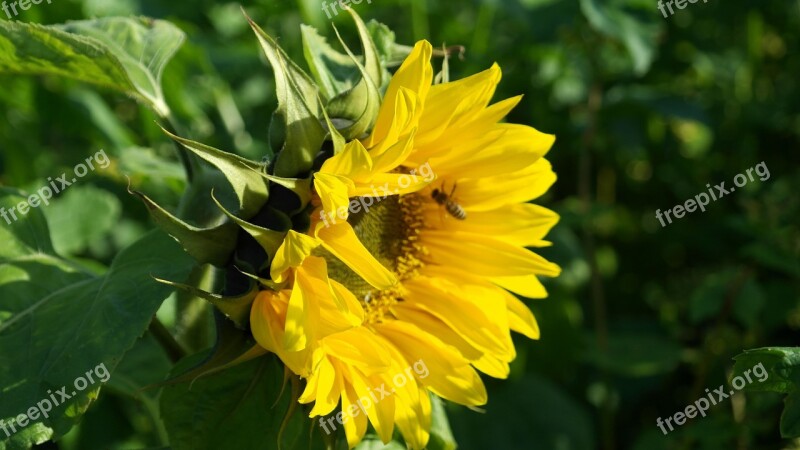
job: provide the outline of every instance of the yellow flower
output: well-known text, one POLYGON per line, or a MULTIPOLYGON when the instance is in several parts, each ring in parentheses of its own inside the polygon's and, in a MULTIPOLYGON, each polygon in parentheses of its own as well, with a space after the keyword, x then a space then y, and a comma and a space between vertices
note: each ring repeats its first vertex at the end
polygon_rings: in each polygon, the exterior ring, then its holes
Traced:
POLYGON ((424 449, 429 437, 431 403, 427 392, 466 406, 485 405, 488 396, 476 369, 495 378, 506 378, 515 353, 510 330, 538 340, 539 328, 530 310, 510 292, 535 299, 547 295, 537 276, 558 276, 559 267, 525 248, 550 245, 543 238, 559 218, 554 212, 527 202, 544 194, 557 178, 544 157, 555 138, 524 125, 498 123, 520 101, 520 96, 489 105, 502 75, 498 66, 462 80, 432 86, 431 45, 421 40, 390 81, 371 136, 347 143, 343 150, 327 159, 313 179, 318 200, 308 235, 291 234, 272 263, 272 280, 289 287, 261 294, 254 304, 251 324, 259 344, 279 355, 293 372, 308 379, 301 403, 315 402, 311 417, 330 414, 340 404, 344 419, 326 425, 343 426, 351 449, 363 438, 369 420, 384 443, 390 440, 396 424, 410 448, 424 449), (392 394, 375 400, 374 392, 391 390, 392 394), (408 369, 422 363, 425 373, 408 369))

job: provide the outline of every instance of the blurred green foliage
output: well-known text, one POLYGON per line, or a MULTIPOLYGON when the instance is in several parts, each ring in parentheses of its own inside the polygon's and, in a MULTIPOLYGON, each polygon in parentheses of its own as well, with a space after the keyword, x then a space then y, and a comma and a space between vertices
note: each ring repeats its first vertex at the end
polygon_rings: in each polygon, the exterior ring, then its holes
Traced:
MULTIPOLYGON (((542 203, 563 215, 543 254, 563 266, 564 275, 548 284, 550 298, 529 303, 541 324, 542 341, 516 339, 519 355, 508 381, 487 380, 491 399, 484 413, 449 407, 452 430, 461 449, 798 449, 800 442, 780 439, 781 396, 774 393, 747 393, 731 399, 665 436, 655 425, 729 379, 734 356, 750 348, 796 345, 800 320, 800 110, 800 5, 797 1, 697 2, 664 20, 654 0, 488 0, 467 2, 375 0, 354 6, 361 16, 388 24, 402 44, 425 38, 436 46, 461 44, 467 48, 464 60, 450 60, 451 78, 460 78, 499 63, 504 75, 497 99, 523 93, 526 97, 508 119, 558 135, 549 157, 560 179, 542 203), (730 187, 734 176, 764 161, 771 177, 756 181, 662 228, 655 210, 667 210, 724 181, 730 187)), ((33 190, 103 148, 113 160, 109 169, 92 173, 44 210, 51 223, 55 249, 64 257, 93 264, 101 274, 119 251, 154 227, 140 201, 127 193, 128 182, 161 204, 175 206, 186 184, 171 142, 161 131, 152 112, 127 98, 56 77, 0 77, 0 184, 33 190)), ((47 24, 112 15, 143 15, 171 21, 187 33, 188 41, 164 72, 164 93, 184 136, 258 160, 268 154, 267 128, 276 104, 274 81, 238 4, 200 0, 167 3, 150 0, 61 0, 26 10, 17 20, 47 24)), ((120 364, 106 393, 57 449, 155 448, 168 444, 152 392, 138 389, 164 378, 171 368, 166 356, 147 333, 120 364)), ((275 1, 242 2, 250 15, 300 63, 302 59, 299 24, 308 23, 330 35, 331 28, 319 0, 275 1)), ((158 313, 185 346, 198 350, 210 346, 210 310, 174 295, 158 313)), ((333 19, 352 49, 358 47, 352 22, 343 13, 333 19)))

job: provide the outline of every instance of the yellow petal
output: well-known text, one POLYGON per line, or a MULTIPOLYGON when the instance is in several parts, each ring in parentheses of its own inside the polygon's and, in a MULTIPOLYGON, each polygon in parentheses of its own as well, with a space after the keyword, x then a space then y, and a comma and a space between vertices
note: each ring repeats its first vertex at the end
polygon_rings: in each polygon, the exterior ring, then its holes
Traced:
POLYGON ((546 298, 548 294, 545 288, 537 277, 537 275, 529 275, 508 277, 504 276, 498 277, 487 277, 494 283, 504 288, 521 296, 534 299, 546 298))
POLYGON ((314 289, 311 278, 305 270, 297 270, 286 316, 285 331, 283 342, 283 349, 289 352, 304 350, 315 338, 315 331, 319 329, 319 314, 318 299, 314 294, 314 289))
MULTIPOLYGON (((524 247, 533 246, 539 246, 544 243, 543 239, 554 225, 559 221, 559 216, 554 212, 535 204, 519 203, 485 211, 478 211, 468 212, 468 220, 442 220, 442 214, 441 207, 431 208, 425 211, 425 217, 427 221, 439 230, 451 232, 464 231, 492 236, 496 239, 515 245, 524 247)), ((449 182, 445 181, 444 186, 451 186, 449 182)))
POLYGON ((549 262, 542 257, 524 248, 505 243, 488 236, 472 233, 461 232, 451 233, 440 231, 426 231, 421 233, 422 241, 429 251, 428 259, 437 264, 452 267, 470 273, 489 277, 500 276, 517 276, 533 274, 539 274, 549 276, 556 276, 560 273, 560 269, 556 264, 549 262))
POLYGON ((412 153, 414 146, 414 138, 416 134, 416 128, 412 128, 403 136, 381 153, 374 151, 372 152, 374 165, 374 172, 378 174, 392 171, 407 160, 408 156, 412 153))
POLYGON ((340 153, 326 160, 320 169, 320 173, 341 175, 349 178, 353 180, 357 180, 367 176, 373 171, 373 161, 366 149, 360 141, 354 140, 346 144, 344 150, 340 153))
POLYGON ((398 92, 403 88, 407 89, 416 95, 423 103, 432 84, 433 71, 430 61, 432 53, 431 43, 423 40, 418 42, 392 78, 386 91, 372 135, 366 140, 366 147, 371 148, 385 139, 394 123, 395 109, 398 92))
POLYGON ((284 282, 286 269, 300 266, 308 255, 309 256, 315 248, 319 246, 319 242, 312 237, 290 230, 281 246, 279 248, 272 262, 270 274, 274 282, 284 282))
POLYGON ((318 172, 314 174, 314 188, 319 196, 323 206, 323 210, 333 219, 346 220, 350 201, 349 199, 350 193, 354 186, 353 181, 342 175, 318 172))
POLYGON ((385 370, 390 366, 391 362, 384 347, 375 338, 372 332, 363 327, 358 327, 339 333, 334 334, 322 339, 321 344, 326 353, 349 365, 360 368, 364 373, 372 373, 385 370))
POLYGON ((297 278, 302 277, 306 291, 308 296, 314 299, 316 307, 319 311, 320 320, 317 324, 317 331, 316 335, 318 339, 328 335, 347 330, 362 324, 364 314, 363 309, 355 296, 333 280, 328 278, 327 263, 322 257, 309 256, 297 270, 297 278))
POLYGON ((358 396, 350 383, 343 382, 342 397, 342 421, 344 425, 345 433, 349 448, 355 448, 361 441, 366 433, 367 425, 367 418, 360 410, 358 406, 358 396), (359 411, 355 412, 351 415, 349 411, 359 411))
POLYGON ((513 173, 522 168, 530 166, 546 154, 555 141, 555 136, 543 133, 529 126, 514 124, 498 124, 484 138, 476 139, 469 145, 459 147, 456 151, 452 151, 440 156, 431 159, 431 164, 437 167, 437 173, 441 176, 453 175, 462 178, 479 178, 484 177, 488 174, 500 175, 513 173))
POLYGON ((362 305, 351 291, 341 284, 331 279, 329 281, 334 296, 337 300, 337 305, 344 305, 344 310, 339 309, 340 312, 344 311, 346 313, 345 317, 351 325, 355 326, 362 325, 364 318, 364 311, 362 305))
POLYGON ((351 370, 353 388, 358 396, 361 407, 362 413, 366 410, 366 413, 379 436, 384 443, 388 443, 391 439, 394 428, 395 400, 394 395, 385 396, 383 392, 388 385, 379 377, 375 376, 370 379, 362 374, 357 370, 351 370), (378 388, 384 388, 382 391, 378 388))
POLYGON ((397 283, 397 278, 379 262, 370 253, 359 240, 350 224, 345 222, 333 225, 329 227, 317 226, 316 235, 321 241, 324 248, 334 255, 368 283, 378 289, 389 289, 397 283))
MULTIPOLYGON (((453 283, 448 283, 444 280, 436 280, 425 277, 418 277, 404 283, 404 287, 409 291, 404 304, 398 305, 396 309, 400 311, 404 308, 414 308, 427 312, 436 317, 470 343, 483 352, 489 353, 508 358, 511 354, 502 333, 508 333, 507 313, 504 308, 499 308, 495 305, 484 306, 471 300, 480 297, 490 290, 484 289, 473 289, 467 292, 468 296, 462 295, 466 292, 453 292, 449 290, 458 287, 453 283)), ((433 334, 438 335, 434 330, 425 329, 433 334)))
POLYGON ((509 315, 509 326, 514 330, 526 336, 531 339, 539 339, 540 335, 540 330, 537 321, 532 313, 526 305, 514 296, 509 295, 506 302, 509 315))
POLYGON ((270 291, 261 291, 256 297, 251 308, 250 321, 252 333, 259 345, 272 352, 277 352, 278 346, 272 331, 276 329, 283 329, 279 324, 281 320, 272 305, 273 299, 279 295, 286 295, 270 291))
POLYGON ((399 321, 388 321, 383 323, 375 325, 376 330, 393 344, 410 361, 423 361, 429 370, 429 376, 422 380, 432 391, 441 397, 463 405, 472 406, 477 406, 485 404, 487 400, 487 394, 484 386, 479 376, 470 365, 468 361, 451 348, 432 335, 412 325, 399 321))
POLYGON ((354 195, 359 196, 375 196, 375 192, 383 194, 379 198, 384 199, 386 194, 383 193, 388 192, 392 195, 404 195, 419 191, 430 185, 432 180, 415 174, 405 174, 388 173, 384 174, 379 174, 373 177, 369 186, 361 186, 357 185, 354 191, 354 195))
POLYGON ((459 203, 468 211, 484 211, 499 208, 506 205, 526 202, 536 198, 545 193, 556 180, 556 176, 551 167, 550 163, 544 158, 540 158, 532 165, 513 173, 489 177, 459 180, 456 193, 459 203))
POLYGON ((455 348, 466 360, 473 361, 480 359, 483 353, 468 342, 457 332, 440 319, 428 312, 414 307, 409 307, 406 302, 402 302, 392 308, 392 313, 401 321, 413 324, 422 329, 427 330, 442 340, 442 342, 455 348))
POLYGON ((267 350, 272 352, 279 356, 284 363, 293 372, 302 376, 306 376, 310 374, 313 363, 308 352, 285 352, 283 345, 284 325, 289 298, 289 291, 282 291, 278 293, 263 290, 256 298, 251 308, 251 328, 253 335, 258 343, 267 350))
POLYGON ((335 409, 339 402, 342 384, 341 375, 334 367, 330 360, 326 357, 321 360, 312 376, 313 382, 309 381, 309 386, 316 386, 315 404, 309 415, 311 417, 328 414, 335 409))
POLYGON ((485 108, 501 78, 501 73, 499 65, 495 64, 490 68, 471 76, 451 82, 433 85, 430 90, 425 102, 425 107, 420 123, 420 145, 425 145, 437 138, 448 128, 457 128, 460 122, 468 120, 472 116, 481 112, 485 108))
POLYGON ((509 363, 502 359, 488 353, 483 355, 477 360, 472 362, 473 366, 478 370, 488 375, 498 379, 506 379, 510 373, 510 368, 509 363))

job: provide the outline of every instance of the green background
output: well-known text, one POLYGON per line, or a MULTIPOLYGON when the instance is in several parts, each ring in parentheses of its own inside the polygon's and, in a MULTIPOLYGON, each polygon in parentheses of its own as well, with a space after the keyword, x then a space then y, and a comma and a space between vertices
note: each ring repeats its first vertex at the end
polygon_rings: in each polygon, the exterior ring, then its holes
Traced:
MULTIPOLYGON (((549 157, 560 179, 539 203, 558 211, 563 219, 550 235, 554 245, 540 252, 563 267, 562 276, 547 283, 550 298, 528 302, 541 324, 542 340, 515 339, 519 354, 508 381, 486 379, 491 400, 483 413, 448 405, 452 430, 461 449, 800 449, 800 443, 780 439, 781 396, 771 393, 739 394, 664 437, 656 426, 656 419, 668 417, 728 380, 734 356, 749 348, 796 345, 800 320, 800 173, 798 169, 800 2, 783 0, 697 2, 665 20, 653 0, 544 0, 463 2, 374 0, 354 6, 363 19, 385 22, 406 45, 424 37, 436 46, 461 44, 467 48, 464 60, 450 60, 451 77, 460 78, 498 63, 504 71, 496 99, 526 94, 509 119, 558 136, 549 157), (752 183, 663 228, 655 218, 655 210, 667 210, 724 181, 729 188, 734 176, 764 161, 771 178, 752 183)), ((128 180, 161 204, 175 206, 185 185, 172 145, 157 126, 154 115, 128 98, 53 77, 0 77, 0 184, 33 190, 103 148, 113 160, 110 169, 87 176, 43 212, 51 223, 55 252, 103 271, 117 253, 154 227, 143 205, 126 191, 128 180)), ((266 153, 268 123, 276 104, 272 75, 237 3, 203 1, 55 0, 25 10, 16 20, 46 24, 113 15, 143 15, 172 21, 187 33, 188 41, 167 68, 164 79, 167 100, 190 138, 258 160, 266 153)), ((164 438, 151 391, 131 396, 131 390, 165 378, 170 362, 147 333, 123 361, 103 394, 63 442, 41 448, 88 449, 160 447, 164 438)), ((299 24, 308 22, 329 36, 334 35, 319 0, 276 1, 243 2, 250 15, 298 61, 302 61, 299 24)), ((200 304, 183 305, 173 296, 158 314, 185 346, 198 351, 211 345, 210 312, 200 304)), ((350 44, 357 43, 351 21, 343 13, 333 20, 350 44)))

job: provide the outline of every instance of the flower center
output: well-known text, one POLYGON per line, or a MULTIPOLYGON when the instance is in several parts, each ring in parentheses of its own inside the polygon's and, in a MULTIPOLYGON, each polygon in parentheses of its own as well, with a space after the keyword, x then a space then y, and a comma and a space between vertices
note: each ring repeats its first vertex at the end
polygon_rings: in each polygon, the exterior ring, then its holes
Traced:
MULTIPOLYGON (((419 193, 401 196, 394 195, 383 199, 373 198, 375 202, 373 206, 350 215, 348 221, 364 246, 380 263, 393 272, 401 281, 415 275, 417 271, 423 264, 419 257, 428 252, 419 242, 419 233, 424 227, 422 216, 423 197, 419 193)), ((329 277, 343 284, 360 300, 367 314, 367 323, 376 323, 391 315, 389 309, 398 301, 402 301, 402 287, 381 291, 377 291, 337 258, 323 250, 322 256, 327 260, 329 277)))

